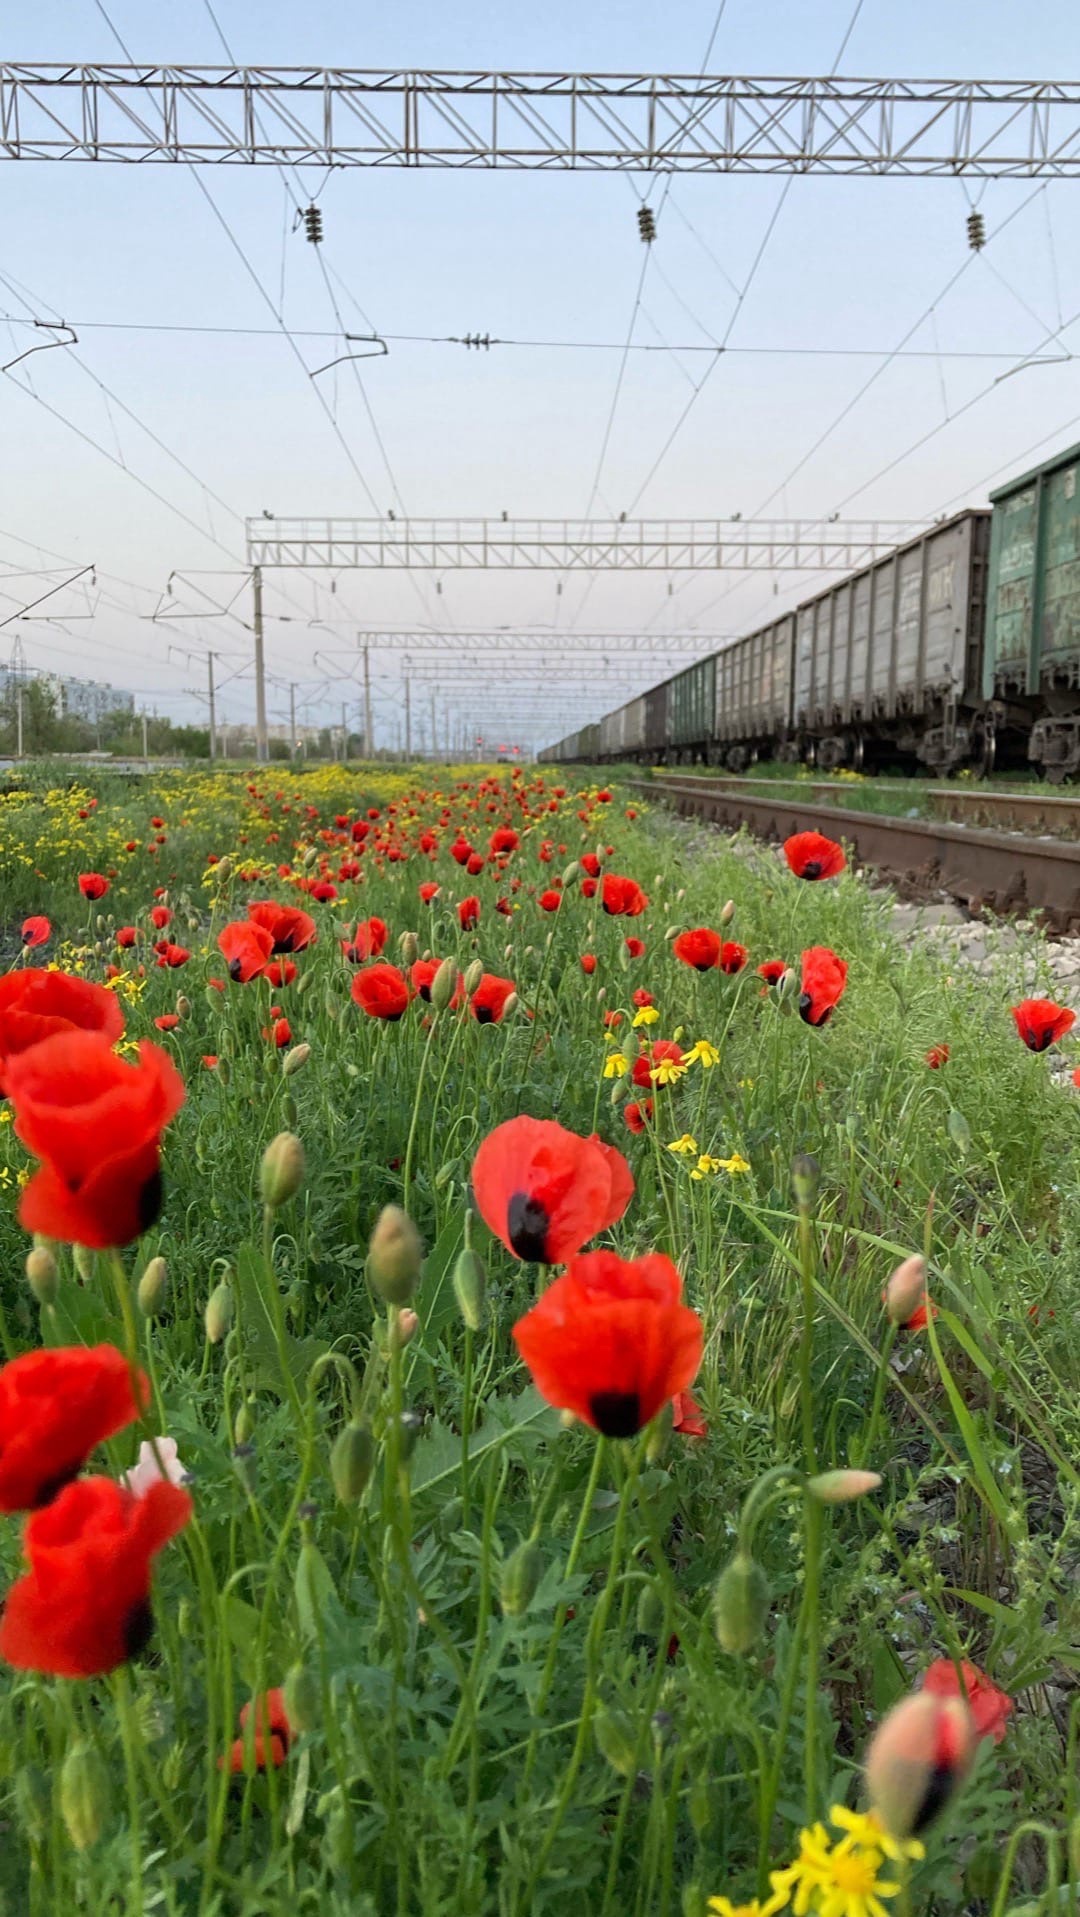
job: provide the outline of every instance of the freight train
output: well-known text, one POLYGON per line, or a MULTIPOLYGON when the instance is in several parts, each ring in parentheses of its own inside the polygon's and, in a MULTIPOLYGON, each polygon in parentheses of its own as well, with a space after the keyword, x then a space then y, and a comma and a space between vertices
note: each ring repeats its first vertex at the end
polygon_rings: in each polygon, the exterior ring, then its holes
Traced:
POLYGON ((940 774, 967 767, 980 774, 1027 759, 1055 783, 1080 772, 1080 446, 1074 446, 990 494, 990 510, 966 510, 687 669, 539 754, 544 762, 714 764, 739 772, 760 758, 815 765, 822 770, 925 766, 940 774))

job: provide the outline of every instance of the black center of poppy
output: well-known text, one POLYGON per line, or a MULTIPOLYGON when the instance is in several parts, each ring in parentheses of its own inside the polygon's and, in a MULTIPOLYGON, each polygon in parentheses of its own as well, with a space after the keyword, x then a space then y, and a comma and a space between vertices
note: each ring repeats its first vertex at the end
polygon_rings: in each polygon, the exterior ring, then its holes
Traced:
POLYGON ((1039 1053, 1048 1048, 1052 1041, 1053 1035, 1049 1030, 1041 1033, 1029 1027, 1026 1039, 1027 1046, 1034 1052, 1039 1053))
POLYGON ((68 1483, 72 1482, 77 1475, 80 1467, 80 1460, 76 1460, 57 1470, 50 1478, 40 1481, 34 1491, 33 1508, 39 1509, 49 1504, 68 1483))
POLYGON ((122 1621, 121 1634, 126 1659, 132 1659, 145 1649, 153 1635, 154 1621, 149 1599, 144 1597, 133 1605, 122 1621))
POLYGON ((637 1393, 611 1391, 594 1394, 589 1401, 593 1421, 598 1431, 606 1437, 624 1439, 633 1437, 641 1427, 640 1403, 637 1393))
POLYGON ((511 1247, 520 1258, 528 1262, 547 1263, 546 1240, 550 1221, 544 1206, 535 1198, 524 1192, 516 1192, 511 1196, 508 1206, 508 1236, 511 1247))
POLYGON ((163 1201, 163 1180, 161 1171, 158 1167, 140 1188, 136 1202, 136 1213, 138 1220, 140 1233, 144 1232, 159 1218, 163 1201))
POLYGON ((812 859, 807 861, 803 867, 801 876, 808 880, 817 880, 822 874, 823 867, 821 859, 812 859))
POLYGON ((359 963, 361 956, 360 952, 356 944, 351 944, 345 947, 345 955, 348 961, 354 965, 359 963))
POLYGON ((714 962, 708 959, 694 961, 694 968, 703 973, 711 969, 714 962))
POLYGON ((947 1803, 955 1782, 955 1775, 945 1766, 934 1766, 929 1776, 926 1788, 911 1828, 912 1835, 916 1836, 929 1825, 947 1803))
POLYGON ((418 994, 424 1002, 431 1003, 431 994, 429 985, 421 984, 418 988, 418 994))
POLYGON ((798 1007, 801 1018, 810 1025, 817 1027, 825 1024, 829 1020, 833 1008, 829 1006, 822 1010, 817 1016, 813 1016, 814 999, 812 994, 804 992, 799 997, 798 1007))
POLYGON ((242 961, 238 958, 234 958, 228 962, 228 970, 230 978, 235 982, 241 982, 243 968, 242 961))
POLYGON ((477 1022, 484 1024, 493 1022, 493 1013, 490 1007, 482 1005, 474 1005, 474 1012, 477 1022))

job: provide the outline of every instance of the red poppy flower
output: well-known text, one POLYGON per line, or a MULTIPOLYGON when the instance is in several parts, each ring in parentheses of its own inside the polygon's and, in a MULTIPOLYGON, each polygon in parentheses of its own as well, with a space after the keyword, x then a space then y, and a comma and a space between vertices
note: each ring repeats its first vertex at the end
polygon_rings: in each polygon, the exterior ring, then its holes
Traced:
POLYGON ((799 878, 810 881, 823 880, 837 875, 845 868, 846 859, 842 846, 816 831, 806 831, 789 838, 783 845, 784 856, 791 871, 799 878))
POLYGON ((204 1068, 209 1069, 213 1069, 217 1067, 219 1063, 218 1055, 202 1055, 201 1062, 204 1068))
POLYGON ((602 906, 606 914, 614 916, 638 916, 647 908, 648 900, 641 887, 632 879, 608 873, 604 876, 602 884, 602 906))
POLYGON ((799 1001, 799 1016, 808 1024, 818 1027, 827 1022, 845 989, 848 969, 847 964, 828 947, 812 947, 803 952, 801 959, 801 987, 799 1001))
POLYGON ((252 902, 248 909, 248 920, 270 932, 272 942, 272 955, 299 952, 315 941, 318 935, 316 923, 306 912, 294 907, 288 907, 268 900, 252 902))
POLYGON ((157 1029, 166 1032, 176 1029, 181 1022, 178 1013, 158 1015, 153 1021, 157 1029))
POLYGON ((704 1439, 708 1434, 708 1426, 700 1407, 690 1390, 682 1390, 675 1393, 672 1400, 673 1419, 672 1428, 675 1433, 697 1439, 704 1439))
MULTIPOLYGON (((285 1762, 292 1734, 282 1689, 272 1688, 258 1698, 255 1708, 255 1728, 252 1740, 252 1755, 256 1770, 264 1770, 269 1766, 278 1767, 285 1762)), ((243 1734, 230 1746, 228 1769, 235 1774, 246 1769, 248 1739, 243 1734)), ((253 1705, 249 1702, 241 1709, 239 1721, 243 1733, 252 1717, 253 1705)), ((223 1767, 223 1760, 219 1760, 219 1767, 223 1767)))
POLYGON ((632 1134, 639 1135, 645 1131, 647 1123, 652 1120, 654 1113, 654 1101, 650 1098, 640 1102, 630 1102, 624 1105, 623 1110, 624 1121, 632 1134))
POLYGON ((356 964, 381 955, 387 942, 388 928, 383 920, 373 917, 357 923, 354 935, 341 941, 342 952, 351 964, 356 964))
POLYGON ((136 943, 139 936, 138 929, 132 926, 125 926, 117 929, 115 936, 116 942, 119 947, 126 949, 133 947, 136 943))
POLYGON ((1007 1722, 1015 1707, 1011 1698, 997 1688, 980 1668, 966 1661, 961 1662, 962 1687, 952 1660, 942 1658, 934 1661, 925 1673, 922 1689, 932 1695, 944 1698, 960 1698, 969 1706, 976 1734, 980 1738, 990 1737, 996 1745, 1005 1738, 1007 1722))
POLYGON ((135 852, 138 848, 138 841, 127 841, 124 848, 126 852, 131 853, 135 852))
POLYGON ((279 989, 290 984, 296 979, 298 969, 292 961, 284 958, 272 961, 265 969, 265 976, 275 988, 279 989))
POLYGON ((137 1064, 116 1056, 107 1037, 72 1031, 43 1041, 7 1064, 7 1090, 14 1109, 16 1134, 42 1164, 22 1193, 17 1214, 24 1229, 92 1248, 118 1247, 133 1241, 155 1221, 162 1207, 161 1132, 184 1103, 184 1082, 166 1052, 145 1040, 139 1043, 137 1064))
POLYGON ((418 888, 420 900, 424 903, 430 903, 439 895, 441 888, 436 882, 423 882, 418 888))
POLYGON ((27 918, 23 924, 21 932, 22 945, 27 949, 32 949, 47 943, 51 936, 51 923, 45 916, 36 915, 27 918))
POLYGON ((652 993, 645 988, 640 987, 635 989, 632 995, 632 1002, 636 1008, 641 1009, 652 1006, 655 1002, 652 993))
POLYGON ((189 949, 170 943, 165 943, 159 950, 157 961, 158 966, 176 969, 186 964, 191 959, 191 953, 189 949))
POLYGON ((408 1007, 410 995, 409 985, 401 971, 391 963, 377 963, 358 971, 352 979, 351 996, 366 1014, 390 1022, 399 1021, 408 1007))
POLYGON ((601 868, 600 860, 596 852, 585 852, 580 855, 579 863, 586 875, 594 879, 599 879, 601 868))
POLYGON ((925 1055, 925 1062, 930 1069, 939 1070, 948 1062, 950 1054, 949 1046, 945 1044, 931 1046, 925 1055))
POLYGON ((537 903, 545 913, 553 913, 558 911, 562 902, 562 894, 558 891, 551 888, 542 892, 537 903))
POLYGON ((126 1358, 112 1346, 62 1347, 31 1352, 0 1368, 0 1510, 8 1513, 36 1509, 48 1503, 80 1470, 95 1447, 133 1422, 149 1404, 149 1383, 140 1371, 138 1403, 133 1391, 131 1370, 126 1358))
POLYGON ((597 961, 595 955, 589 953, 581 954, 580 962, 583 971, 587 976, 591 976, 596 972, 597 961))
POLYGON ((650 1089, 654 1087, 652 1071, 666 1060, 675 1065, 681 1065, 684 1061, 684 1054, 676 1042, 661 1039, 656 1041, 637 1057, 632 1068, 632 1083, 642 1089, 650 1089))
POLYGON ((623 1013, 615 1007, 604 1011, 603 1022, 606 1029, 616 1029, 623 1021, 623 1013))
POLYGON ((701 973, 719 966, 724 945, 719 934, 707 928, 696 928, 679 935, 672 943, 672 951, 681 962, 701 973))
POLYGON ((93 1477, 70 1483, 51 1504, 27 1520, 23 1544, 30 1570, 9 1589, 0 1621, 0 1655, 9 1665, 64 1677, 85 1678, 107 1673, 137 1654, 148 1642, 154 1626, 150 1604, 151 1561, 190 1519, 193 1503, 186 1489, 161 1479, 138 1497, 106 1477, 93 1477))
POLYGON ((515 829, 503 827, 498 829, 493 833, 489 842, 489 850, 497 855, 511 852, 517 849, 520 843, 519 835, 515 829))
POLYGON ((161 930, 168 926, 172 917, 171 911, 163 905, 156 905, 151 909, 150 916, 151 922, 156 929, 161 930))
POLYGON ((509 1001, 516 993, 516 987, 512 981, 484 973, 470 1001, 473 1016, 480 1024, 501 1023, 509 1001))
POLYGON ((463 930, 468 931, 475 929, 479 921, 481 908, 479 899, 473 895, 460 901, 457 909, 460 923, 463 930))
POLYGON ((123 1011, 114 992, 72 975, 35 968, 26 968, 0 976, 0 1092, 11 1061, 48 1038, 74 1031, 91 1032, 113 1043, 124 1030, 123 1011))
POLYGON ((629 1262, 605 1251, 573 1257, 565 1274, 548 1287, 538 1302, 513 1328, 514 1341, 541 1394, 550 1402, 573 1413, 608 1438, 628 1438, 647 1425, 673 1396, 691 1384, 701 1363, 703 1336, 700 1318, 682 1302, 682 1285, 677 1269, 665 1255, 654 1253, 629 1262))
POLYGON ((757 975, 763 979, 768 986, 775 985, 787 970, 786 962, 778 958, 764 962, 756 968, 757 975))
POLYGON ((553 1122, 521 1116, 497 1126, 482 1143, 473 1164, 472 1183, 477 1207, 488 1225, 514 1255, 529 1262, 561 1264, 590 1239, 620 1219, 634 1191, 633 1177, 622 1155, 596 1138, 584 1139, 553 1122))
POLYGON ((599 880, 587 876, 581 883, 581 894, 584 899, 589 900, 595 897, 599 888, 599 880))
POLYGON ((630 958, 639 959, 645 955, 645 946, 642 940, 636 937, 628 937, 625 941, 625 946, 630 958))
POLYGON ((229 977, 233 982, 245 984, 264 973, 273 949, 272 935, 269 930, 251 921, 241 920, 226 925, 218 936, 217 944, 226 962, 229 977))
POLYGON ((165 823, 164 818, 153 816, 150 821, 152 828, 158 830, 164 827, 165 823))
POLYGON ((1046 999, 1028 999, 1011 1008, 1018 1033, 1026 1046, 1034 1052, 1041 1052, 1066 1035, 1075 1023, 1076 1013, 1046 999))
POLYGON ((472 852, 466 862, 465 869, 470 876, 478 876, 484 869, 485 861, 484 856, 477 852, 472 852))
MULTIPOLYGON (((432 983, 440 967, 439 960, 416 960, 410 969, 409 979, 413 990, 425 1003, 430 1003, 432 983)), ((463 1001, 463 976, 458 972, 454 993, 450 1001, 450 1009, 457 1009, 463 1001)))
POLYGON ((472 854, 472 847, 465 839, 460 838, 451 845, 451 855, 459 865, 466 866, 472 854))
POLYGON ((726 975, 735 976, 745 968, 749 956, 747 948, 736 942, 724 942, 721 948, 718 968, 726 975))
POLYGON ((96 873, 79 874, 78 882, 79 888, 83 896, 89 901, 96 901, 103 897, 109 890, 109 882, 103 875, 96 873))

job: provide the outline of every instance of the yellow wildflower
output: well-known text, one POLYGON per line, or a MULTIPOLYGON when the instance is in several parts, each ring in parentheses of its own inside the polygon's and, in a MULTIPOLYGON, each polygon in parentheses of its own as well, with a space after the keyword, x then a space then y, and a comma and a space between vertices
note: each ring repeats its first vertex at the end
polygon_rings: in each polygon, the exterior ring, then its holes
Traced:
POLYGON ((678 1062, 669 1058, 663 1058, 650 1071, 650 1079, 653 1084, 664 1086, 676 1083, 680 1077, 684 1075, 687 1068, 684 1062, 678 1062))
POLYGON ((773 1894, 793 1904, 795 1917, 803 1917, 812 1909, 817 1917, 889 1917, 883 1899, 896 1896, 902 1887, 898 1880, 883 1880, 880 1875, 885 1853, 876 1840, 871 1847, 864 1846, 852 1832, 835 1843, 821 1822, 801 1831, 799 1855, 790 1867, 770 1873, 773 1894))
POLYGON ((632 1027, 636 1028, 653 1025, 659 1021, 661 1014, 655 1006, 641 1006, 635 1013, 632 1020, 632 1027))
POLYGON ((718 1169, 723 1169, 733 1176, 748 1173, 751 1169, 750 1165, 738 1152, 734 1152, 728 1159, 717 1159, 716 1164, 718 1169))
POLYGON ((921 1861, 925 1856, 925 1846, 916 1839, 896 1840, 890 1835, 873 1812, 857 1812, 839 1804, 830 1809, 830 1822, 847 1832, 855 1843, 866 1848, 877 1848, 893 1861, 921 1861))
POLYGON ((690 1174, 693 1179, 699 1181, 721 1169, 723 1161, 716 1157, 708 1154, 702 1154, 698 1159, 697 1165, 690 1174))
POLYGON ((738 1080, 738 1088, 741 1090, 749 1090, 753 1088, 755 1084, 755 1080, 749 1077, 738 1080))
POLYGON ((709 1070, 718 1063, 721 1055, 718 1049, 709 1041, 701 1039, 697 1041, 686 1055, 687 1063, 700 1063, 703 1069, 709 1070))
POLYGON ((671 1153, 686 1155, 696 1154, 698 1150, 697 1141, 688 1133, 684 1133, 681 1137, 668 1144, 667 1148, 671 1153))
POLYGON ((614 1050, 606 1057, 603 1067, 603 1077, 607 1079, 624 1076, 629 1070, 629 1062, 624 1054, 614 1050))
POLYGON ((709 1898, 707 1909, 717 1917, 770 1917, 782 1908, 784 1899, 781 1895, 775 1895, 763 1902, 756 1898, 740 1904, 734 1904, 726 1897, 721 1895, 709 1898))

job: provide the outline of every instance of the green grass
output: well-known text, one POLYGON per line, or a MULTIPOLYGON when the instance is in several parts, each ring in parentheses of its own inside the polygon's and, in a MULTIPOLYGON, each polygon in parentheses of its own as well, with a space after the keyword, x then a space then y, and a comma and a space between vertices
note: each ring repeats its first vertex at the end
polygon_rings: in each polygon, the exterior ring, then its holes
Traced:
MULTIPOLYGON (((222 1917, 536 1916, 698 1917, 709 1894, 752 1897, 761 1867, 785 1863, 807 1818, 859 1797, 859 1765, 874 1724, 936 1657, 967 1655, 1018 1701, 1003 1745, 981 1747, 973 1781, 934 1827, 910 1888, 911 1911, 1001 1910, 1042 1895, 1048 1881, 1044 1840, 1020 1833, 1010 1886, 1001 1873, 1009 1836, 1034 1816, 1064 1840, 1077 1811, 1074 1696, 1080 1652, 1075 1576, 1080 1440, 1076 1325, 1080 1296, 1075 1094, 1020 1045, 1003 999, 889 938, 887 902, 852 878, 801 886, 766 849, 687 826, 624 795, 603 806, 570 775, 560 810, 529 824, 504 876, 468 878, 448 853, 373 868, 314 911, 321 931, 292 986, 214 989, 216 929, 256 896, 294 897, 275 867, 342 856, 318 831, 404 796, 407 780, 373 770, 271 771, 252 798, 244 775, 177 773, 154 784, 102 775, 93 795, 35 790, 4 804, 0 920, 12 955, 25 911, 51 916, 63 963, 101 977, 117 923, 145 925, 154 885, 164 886, 191 963, 121 985, 129 1038, 159 1038, 182 1068, 188 1100, 167 1137, 165 1213, 124 1260, 132 1279, 159 1253, 170 1271, 163 1315, 139 1324, 158 1430, 173 1436, 192 1475, 196 1520, 158 1560, 154 1646, 120 1677, 79 1684, 7 1672, 0 1687, 3 1909, 222 1917), (542 1403, 509 1335, 539 1286, 469 1212, 469 1169, 481 1138, 519 1109, 614 1143, 629 1157, 637 1192, 608 1241, 626 1257, 657 1249, 675 1258, 706 1333, 698 1396, 709 1434, 604 1444, 542 1403), (431 951, 514 979, 518 1011, 489 1028, 454 1013, 385 1026, 358 1011, 338 935, 372 912, 431 951), (795 1478, 761 1520, 754 1547, 771 1593, 756 1644, 740 1657, 719 1648, 710 1607, 751 1486, 778 1463, 801 1471, 809 1444, 821 1469, 869 1463, 884 1479, 872 1497, 808 1518, 795 1478), (711 1040, 721 1061, 656 1091, 656 1134, 633 1138, 622 1121, 625 1080, 604 1078, 606 1011, 630 1055, 635 987, 652 992, 662 1019, 639 1035, 711 1040), (396 1365, 365 1271, 367 1238, 383 1204, 406 1202, 427 1247, 415 1336, 396 1365), (291 1672, 307 1707, 283 1767, 233 1779, 218 1769, 244 1702, 291 1672), (814 1031, 753 976, 753 964, 828 944, 849 962, 849 987, 829 1025, 814 1031), (609 920, 572 883, 556 916, 540 913, 533 893, 598 843, 650 894, 643 920, 609 920), (900 1335, 897 1368, 882 1372, 882 1286, 901 1257, 928 1249, 935 1334, 900 1335), (329 1453, 348 1413, 346 1375, 318 1361, 332 1351, 363 1379, 377 1462, 358 1504, 335 1496, 329 1453), (738 979, 692 974, 670 955, 671 930, 718 923, 726 899, 752 964, 738 979), (95 1842, 76 1850, 61 1813, 59 1777, 74 1741, 89 1743, 109 1784, 95 1842), (308 1171, 296 1197, 264 1217, 258 1164, 281 1130, 302 1138, 308 1171), (467 1227, 488 1271, 484 1323, 467 1334, 451 1283, 467 1227), (539 1548, 531 1598, 517 1616, 498 1602, 505 1564, 530 1536, 539 1548), (274 1002, 311 1056, 292 1076, 261 1034, 274 1002), (257 861, 273 878, 208 883, 207 854, 257 861), (235 1305, 229 1336, 207 1343, 204 1308, 223 1279, 235 1305), (665 1148, 689 1132, 700 1152, 750 1166, 691 1179, 695 1158, 665 1148), (821 1179, 800 1220, 790 1169, 797 1153, 813 1154, 821 1179), (89 911, 76 890, 79 870, 115 867, 110 894, 89 911), (392 1412, 399 1396, 421 1423, 399 1475, 392 1412), (454 901, 472 891, 483 900, 479 930, 461 934, 454 901), (167 1038, 152 1026, 181 993, 187 1009, 167 1038), (166 818, 166 844, 150 854, 150 814, 166 818), (807 1697, 807 1648, 817 1644, 820 1683, 807 1697), (415 891, 428 875, 443 885, 432 908, 415 891), (943 1071, 923 1063, 932 1044, 951 1048, 943 1071), (626 932, 643 937, 646 956, 627 959, 626 932)), ((14 1216, 25 1151, 6 1123, 0 1133, 3 1338, 9 1353, 46 1343, 124 1339, 104 1259, 63 1252, 56 1308, 40 1309, 21 1275, 27 1244, 14 1216)), ((506 780, 493 813, 464 813, 481 844, 508 809, 506 780)), ((6 1578, 19 1571, 19 1520, 0 1529, 6 1578)), ((140 1434, 112 1440, 103 1469, 126 1468, 140 1434)), ((410 832, 441 817, 427 798, 410 832)))

